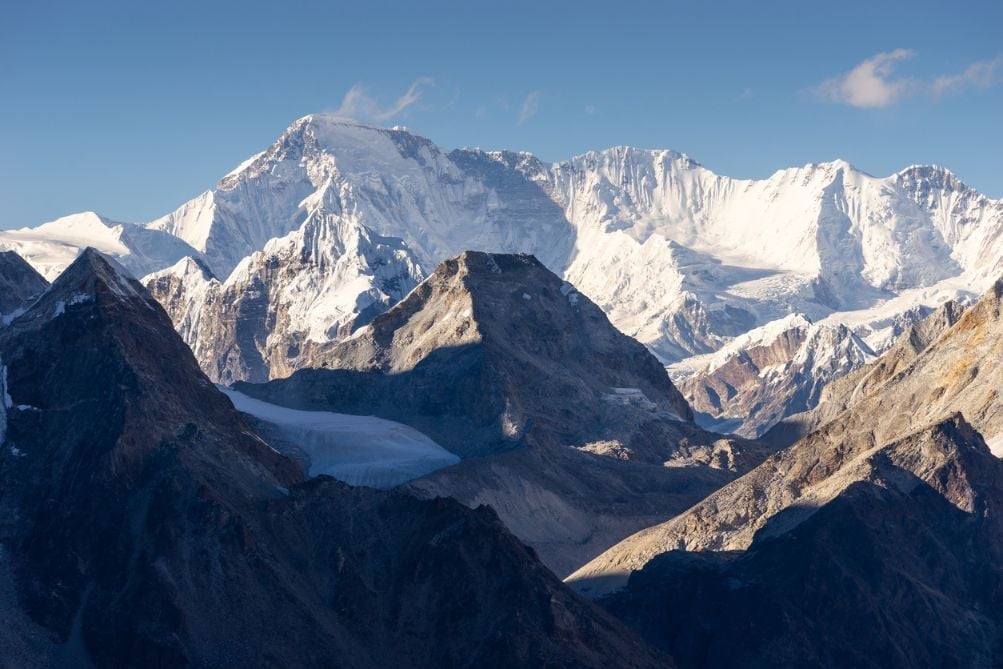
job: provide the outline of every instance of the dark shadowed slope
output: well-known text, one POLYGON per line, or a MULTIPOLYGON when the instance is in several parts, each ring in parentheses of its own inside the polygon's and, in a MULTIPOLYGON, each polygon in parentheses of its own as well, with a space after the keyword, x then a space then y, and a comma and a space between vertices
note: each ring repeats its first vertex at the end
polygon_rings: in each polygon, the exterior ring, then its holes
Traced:
POLYGON ((3 658, 17 666, 82 664, 86 659, 100 667, 263 666, 267 667, 498 666, 607 667, 623 662, 640 667, 666 664, 609 617, 570 593, 486 509, 470 510, 450 500, 418 500, 407 495, 349 488, 326 477, 306 481, 298 466, 266 445, 207 379, 157 303, 99 254, 88 249, 25 314, 0 333, 0 354, 4 372, 0 466, 0 612, 14 624, 0 632, 0 641, 19 654, 3 658))
POLYGON ((858 458, 853 476, 845 476, 834 496, 815 505, 808 502, 771 517, 744 552, 670 552, 659 555, 630 577, 629 586, 603 603, 674 657, 682 667, 987 667, 999 665, 1003 625, 1003 571, 1003 464, 989 452, 980 436, 957 416, 858 458))

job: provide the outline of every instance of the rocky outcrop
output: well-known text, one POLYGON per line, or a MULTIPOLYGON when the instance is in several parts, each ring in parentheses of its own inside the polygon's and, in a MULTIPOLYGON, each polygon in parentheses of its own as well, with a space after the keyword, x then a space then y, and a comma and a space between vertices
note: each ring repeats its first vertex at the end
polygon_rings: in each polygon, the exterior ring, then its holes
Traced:
POLYGON ((0 463, 0 605, 4 622, 5 660, 19 666, 175 667, 186 666, 526 666, 603 667, 625 662, 633 666, 664 666, 667 662, 603 612, 573 595, 485 508, 470 510, 450 500, 420 500, 401 492, 351 489, 325 476, 307 480, 297 465, 270 448, 205 376, 156 301, 99 254, 87 249, 35 304, 0 333, 5 424, 0 463))
POLYGON ((762 457, 755 445, 721 439, 694 426, 689 409, 660 364, 643 346, 614 329, 600 309, 530 256, 468 252, 444 263, 405 299, 352 338, 315 354, 323 368, 304 370, 264 385, 236 384, 238 391, 293 408, 373 414, 413 426, 468 460, 408 485, 427 494, 453 496, 469 505, 490 504, 515 533, 539 551, 546 564, 563 574, 651 518, 675 514, 762 457))

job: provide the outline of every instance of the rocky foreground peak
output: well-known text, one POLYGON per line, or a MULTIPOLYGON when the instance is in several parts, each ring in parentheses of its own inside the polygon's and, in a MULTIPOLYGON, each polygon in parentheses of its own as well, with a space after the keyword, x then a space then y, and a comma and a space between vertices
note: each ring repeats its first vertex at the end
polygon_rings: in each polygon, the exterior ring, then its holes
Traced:
MULTIPOLYGON (((733 666, 829 666, 834 667, 993 666, 1000 647, 1000 602, 1001 516, 1003 512, 1003 465, 989 450, 979 434, 958 413, 856 458, 825 484, 829 491, 772 515, 742 551, 665 551, 631 575, 627 588, 605 600, 608 606, 656 644, 671 651, 680 667, 733 666)), ((797 487, 799 478, 784 474, 789 486, 797 487)))
POLYGON ((434 272, 401 301, 354 336, 316 352, 320 368, 300 370, 289 377, 264 384, 237 383, 234 387, 250 396, 287 407, 379 416, 410 425, 466 461, 410 483, 409 488, 430 495, 453 496, 471 506, 491 504, 517 536, 531 544, 554 571, 564 574, 652 519, 677 513, 758 460, 754 448, 705 432, 692 423, 690 410, 655 357, 642 345, 615 329, 596 305, 529 255, 465 252, 439 264, 434 272), (642 500, 628 491, 646 491, 642 500))
POLYGON ((298 466, 269 447, 204 375, 165 313, 139 285, 97 252, 85 251, 38 302, 0 332, 0 428, 0 642, 4 663, 13 666, 345 666, 532 666, 605 667, 620 661, 636 666, 664 666, 665 661, 608 616, 572 594, 486 509, 470 510, 451 500, 420 500, 406 494, 349 488, 326 476, 307 480, 298 466))
POLYGON ((326 369, 303 370, 265 386, 238 385, 247 393, 273 396, 273 401, 336 408, 349 412, 387 414, 395 420, 415 422, 462 455, 502 449, 524 443, 586 447, 593 442, 616 441, 624 448, 658 449, 663 462, 672 449, 671 438, 653 445, 642 427, 651 424, 688 424, 693 414, 657 360, 644 346, 616 330, 597 306, 529 255, 497 254, 469 251, 444 262, 408 296, 353 337, 315 353, 315 365, 326 369))

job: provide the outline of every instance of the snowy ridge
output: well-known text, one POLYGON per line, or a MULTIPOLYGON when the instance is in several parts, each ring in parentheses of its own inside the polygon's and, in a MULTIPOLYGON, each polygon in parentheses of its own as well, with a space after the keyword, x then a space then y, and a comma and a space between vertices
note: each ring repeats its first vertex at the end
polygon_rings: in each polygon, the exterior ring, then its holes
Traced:
POLYGON ((108 256, 115 258, 134 275, 141 276, 170 264, 187 255, 198 255, 197 251, 176 237, 132 224, 115 222, 89 211, 64 217, 37 227, 14 230, 0 230, 0 248, 15 251, 30 263, 50 282, 77 257, 81 250, 90 247, 108 256))

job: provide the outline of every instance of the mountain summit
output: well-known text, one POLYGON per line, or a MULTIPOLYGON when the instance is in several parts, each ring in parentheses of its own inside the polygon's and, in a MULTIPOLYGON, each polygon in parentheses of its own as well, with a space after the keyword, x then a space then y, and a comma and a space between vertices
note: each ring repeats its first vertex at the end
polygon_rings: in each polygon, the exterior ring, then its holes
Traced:
POLYGON ((314 367, 262 385, 237 382, 236 389, 259 399, 293 408, 375 415, 411 425, 466 460, 408 484, 409 489, 433 496, 453 496, 471 506, 489 503, 518 537, 531 544, 557 573, 565 573, 653 517, 673 515, 759 460, 756 446, 719 438, 693 425, 689 408, 655 357, 642 345, 616 330, 597 306, 531 256, 466 252, 444 262, 403 300, 351 338, 315 351, 314 367))

